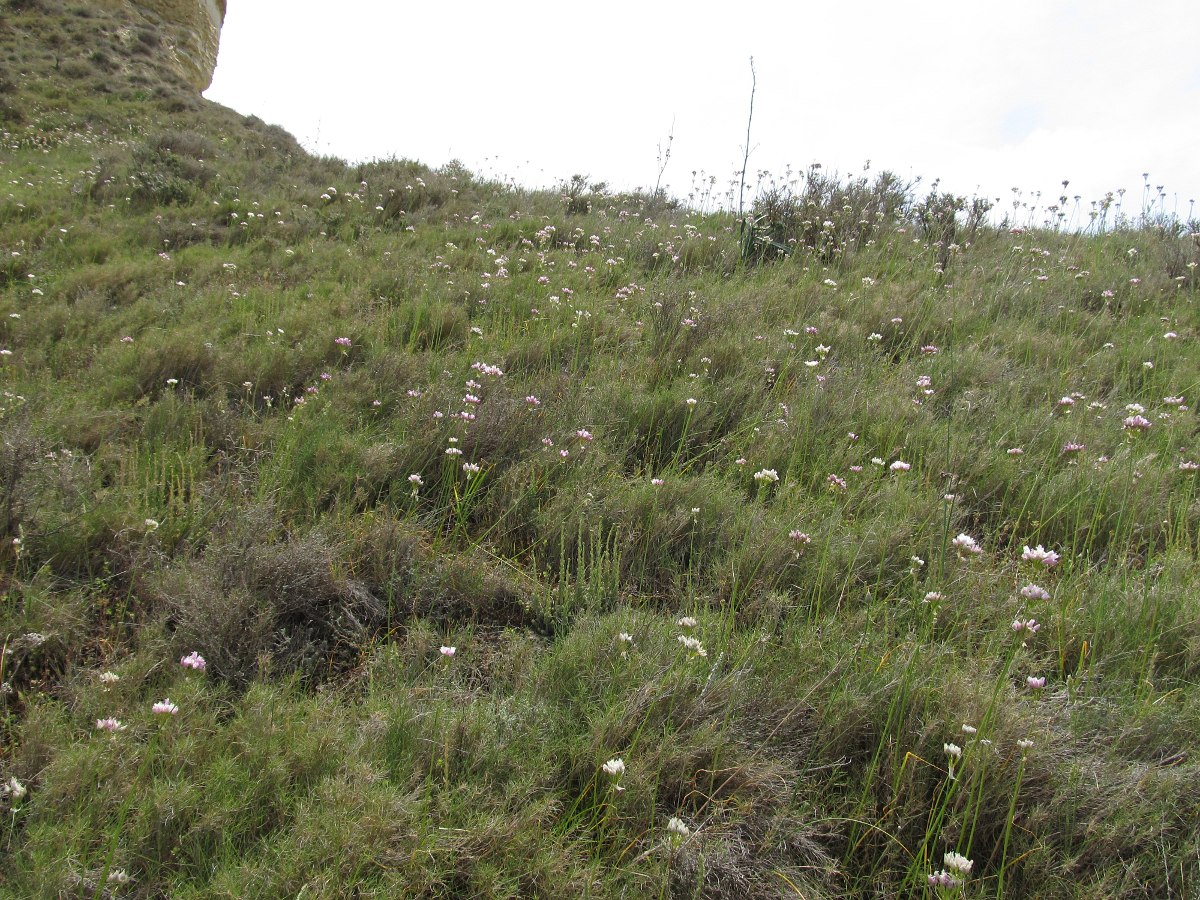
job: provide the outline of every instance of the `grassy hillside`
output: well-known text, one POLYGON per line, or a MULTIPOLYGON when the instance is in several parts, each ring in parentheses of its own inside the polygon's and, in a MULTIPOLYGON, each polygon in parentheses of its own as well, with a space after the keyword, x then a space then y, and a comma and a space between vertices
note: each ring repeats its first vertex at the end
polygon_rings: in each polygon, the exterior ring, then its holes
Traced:
POLYGON ((816 170, 760 195, 749 240, 731 215, 576 184, 536 193, 402 160, 355 166, 307 155, 285 132, 197 98, 156 62, 161 36, 69 2, 13 0, 0 9, 0 633, 0 893, 14 897, 1195 897, 1200 890, 1200 573, 1196 225, 1102 206, 1084 235, 1023 219, 997 227, 957 197, 919 193, 883 173, 843 181, 816 170))

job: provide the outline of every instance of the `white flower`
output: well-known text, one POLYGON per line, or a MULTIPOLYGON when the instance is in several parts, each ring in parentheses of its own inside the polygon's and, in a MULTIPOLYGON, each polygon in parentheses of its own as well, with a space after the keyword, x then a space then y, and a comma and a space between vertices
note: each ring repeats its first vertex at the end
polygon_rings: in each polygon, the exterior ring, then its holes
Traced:
POLYGON ((780 481, 776 469, 767 469, 765 468, 753 474, 753 478, 761 483, 771 483, 780 481))
POLYGON ((961 556, 982 554, 982 549, 978 544, 973 537, 965 533, 960 533, 951 541, 951 545, 958 551, 961 556))
POLYGON ((944 857, 944 864, 946 868, 963 874, 969 874, 973 865, 973 861, 954 851, 948 851, 944 857))
POLYGON ((691 653, 696 656, 703 657, 707 657, 707 651, 698 639, 687 635, 679 635, 677 639, 680 644, 691 653))
POLYGON ((439 649, 440 654, 447 659, 452 658, 456 652, 456 647, 452 646, 441 646, 439 649))
POLYGON ((690 629, 696 627, 698 623, 694 617, 688 616, 684 616, 677 620, 677 625, 682 628, 690 629))
POLYGON ((668 832, 681 838, 687 838, 692 832, 685 823, 677 817, 672 817, 665 828, 668 832))
POLYGON ((19 801, 25 797, 27 793, 27 788, 13 775, 4 787, 4 792, 7 793, 13 802, 19 801))

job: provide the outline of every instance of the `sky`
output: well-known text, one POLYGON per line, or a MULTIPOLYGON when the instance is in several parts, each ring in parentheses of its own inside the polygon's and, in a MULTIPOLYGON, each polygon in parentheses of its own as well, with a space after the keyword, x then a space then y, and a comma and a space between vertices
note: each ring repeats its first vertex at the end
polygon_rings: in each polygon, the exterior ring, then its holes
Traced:
POLYGON ((1185 219, 1200 194, 1200 4, 1194 0, 974 0, 855 0, 734 3, 611 0, 602 3, 498 2, 413 3, 397 0, 230 0, 213 82, 205 97, 286 128, 310 151, 354 161, 413 158, 436 168, 456 158, 478 174, 548 188, 577 174, 624 189, 660 185, 680 199, 714 176, 718 201, 742 166, 751 96, 751 56, 756 77, 747 179, 765 170, 779 180, 814 163, 846 176, 886 170, 961 194, 998 200, 1002 210, 1017 201, 1045 206, 1065 192, 1085 220, 1091 201, 1125 188, 1125 211, 1140 211, 1148 172, 1151 198, 1185 219))

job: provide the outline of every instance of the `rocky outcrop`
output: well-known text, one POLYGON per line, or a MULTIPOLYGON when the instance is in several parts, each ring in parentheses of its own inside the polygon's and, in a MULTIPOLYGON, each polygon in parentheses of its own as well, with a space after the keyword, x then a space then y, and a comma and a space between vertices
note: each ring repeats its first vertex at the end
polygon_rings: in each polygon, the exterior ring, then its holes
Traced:
POLYGON ((123 9, 157 27, 163 37, 168 63, 200 92, 210 85, 217 58, 220 34, 226 10, 226 0, 102 0, 101 4, 110 8, 123 9))

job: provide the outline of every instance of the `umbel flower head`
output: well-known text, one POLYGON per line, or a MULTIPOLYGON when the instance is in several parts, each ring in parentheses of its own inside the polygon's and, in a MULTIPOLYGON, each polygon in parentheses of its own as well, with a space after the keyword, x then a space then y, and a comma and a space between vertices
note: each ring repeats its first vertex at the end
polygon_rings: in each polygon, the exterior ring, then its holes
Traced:
POLYGON ((619 778, 625 771, 625 765, 622 758, 613 758, 602 764, 601 769, 608 775, 619 778))
POLYGON ((1055 567, 1060 561, 1060 556, 1054 550, 1046 550, 1043 546, 1039 544, 1033 550, 1027 545, 1023 547, 1022 558, 1023 561, 1041 563, 1045 568, 1049 569, 1055 567))
POLYGON ((180 708, 166 697, 162 700, 157 702, 152 705, 152 712, 161 715, 176 715, 180 708))
POLYGON ((951 545, 958 553, 963 558, 981 554, 982 548, 971 535, 964 533, 960 533, 951 541, 951 545))

